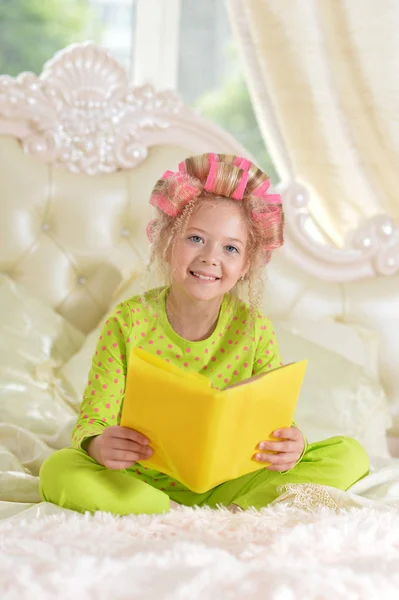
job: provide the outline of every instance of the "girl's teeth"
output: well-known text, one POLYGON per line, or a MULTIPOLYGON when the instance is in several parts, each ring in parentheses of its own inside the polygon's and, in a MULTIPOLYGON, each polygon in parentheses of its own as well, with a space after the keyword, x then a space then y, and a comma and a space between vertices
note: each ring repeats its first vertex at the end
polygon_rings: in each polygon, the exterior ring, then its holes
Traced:
POLYGON ((217 279, 214 277, 210 277, 199 274, 195 272, 193 272, 194 275, 199 278, 205 280, 211 281, 215 281, 217 279))

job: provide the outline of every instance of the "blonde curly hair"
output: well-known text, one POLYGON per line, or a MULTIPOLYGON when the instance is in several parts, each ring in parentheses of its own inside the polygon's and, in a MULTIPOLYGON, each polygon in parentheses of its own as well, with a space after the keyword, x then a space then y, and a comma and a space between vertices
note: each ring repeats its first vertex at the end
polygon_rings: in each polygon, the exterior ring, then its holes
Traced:
POLYGON ((156 265, 166 281, 170 281, 168 257, 178 236, 183 234, 192 215, 204 203, 211 201, 230 202, 239 207, 248 228, 248 240, 246 250, 249 268, 243 282, 238 282, 233 291, 239 295, 244 292, 243 283, 248 285, 247 291, 251 307, 256 310, 262 294, 262 281, 259 275, 259 269, 270 261, 272 252, 283 244, 283 214, 280 196, 267 193, 270 183, 267 175, 251 162, 246 159, 232 155, 208 153, 188 158, 179 164, 179 172, 168 171, 156 182, 150 198, 150 203, 156 207, 157 214, 155 219, 148 224, 147 233, 152 244, 150 266, 156 265))

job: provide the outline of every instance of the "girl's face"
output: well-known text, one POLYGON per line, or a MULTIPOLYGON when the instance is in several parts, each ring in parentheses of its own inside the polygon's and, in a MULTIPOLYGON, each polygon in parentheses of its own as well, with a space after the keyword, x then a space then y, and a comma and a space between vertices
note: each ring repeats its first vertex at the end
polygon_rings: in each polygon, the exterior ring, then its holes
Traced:
POLYGON ((221 297, 232 289, 240 278, 245 275, 249 267, 246 250, 248 238, 248 233, 245 220, 238 205, 232 202, 219 200, 215 202, 207 201, 202 203, 189 219, 186 230, 180 234, 173 247, 171 253, 170 261, 172 273, 172 286, 176 286, 192 298, 198 300, 211 300, 221 297))

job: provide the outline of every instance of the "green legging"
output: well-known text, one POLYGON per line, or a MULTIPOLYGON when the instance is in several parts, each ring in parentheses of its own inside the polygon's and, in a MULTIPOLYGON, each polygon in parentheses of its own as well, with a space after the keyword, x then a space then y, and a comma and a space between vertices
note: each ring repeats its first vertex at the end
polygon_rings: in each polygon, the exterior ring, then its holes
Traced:
POLYGON ((56 452, 47 459, 41 468, 40 475, 41 494, 43 499, 63 507, 82 512, 104 511, 120 515, 161 513, 169 510, 170 500, 186 506, 228 506, 233 504, 245 509, 251 507, 258 509, 266 506, 278 496, 277 487, 289 483, 315 483, 345 490, 369 473, 369 462, 366 452, 358 442, 348 437, 335 437, 309 445, 303 458, 294 468, 285 473, 270 471, 263 468, 257 471, 222 484, 204 493, 197 494, 167 476, 150 470, 139 473, 134 467, 120 471, 111 470, 99 464, 82 450, 67 448, 56 452))

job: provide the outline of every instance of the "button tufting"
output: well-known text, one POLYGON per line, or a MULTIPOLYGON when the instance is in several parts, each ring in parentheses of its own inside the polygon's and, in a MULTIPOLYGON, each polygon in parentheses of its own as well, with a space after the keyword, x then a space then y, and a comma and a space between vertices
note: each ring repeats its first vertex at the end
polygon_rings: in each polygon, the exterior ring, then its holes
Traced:
POLYGON ((50 226, 49 223, 45 222, 41 224, 41 230, 44 232, 48 232, 50 230, 50 226))
POLYGON ((79 285, 84 285, 86 282, 87 281, 85 277, 83 276, 79 276, 77 279, 78 286, 79 285))
POLYGON ((121 237, 128 238, 130 235, 130 230, 126 228, 122 228, 120 231, 120 233, 121 237))

